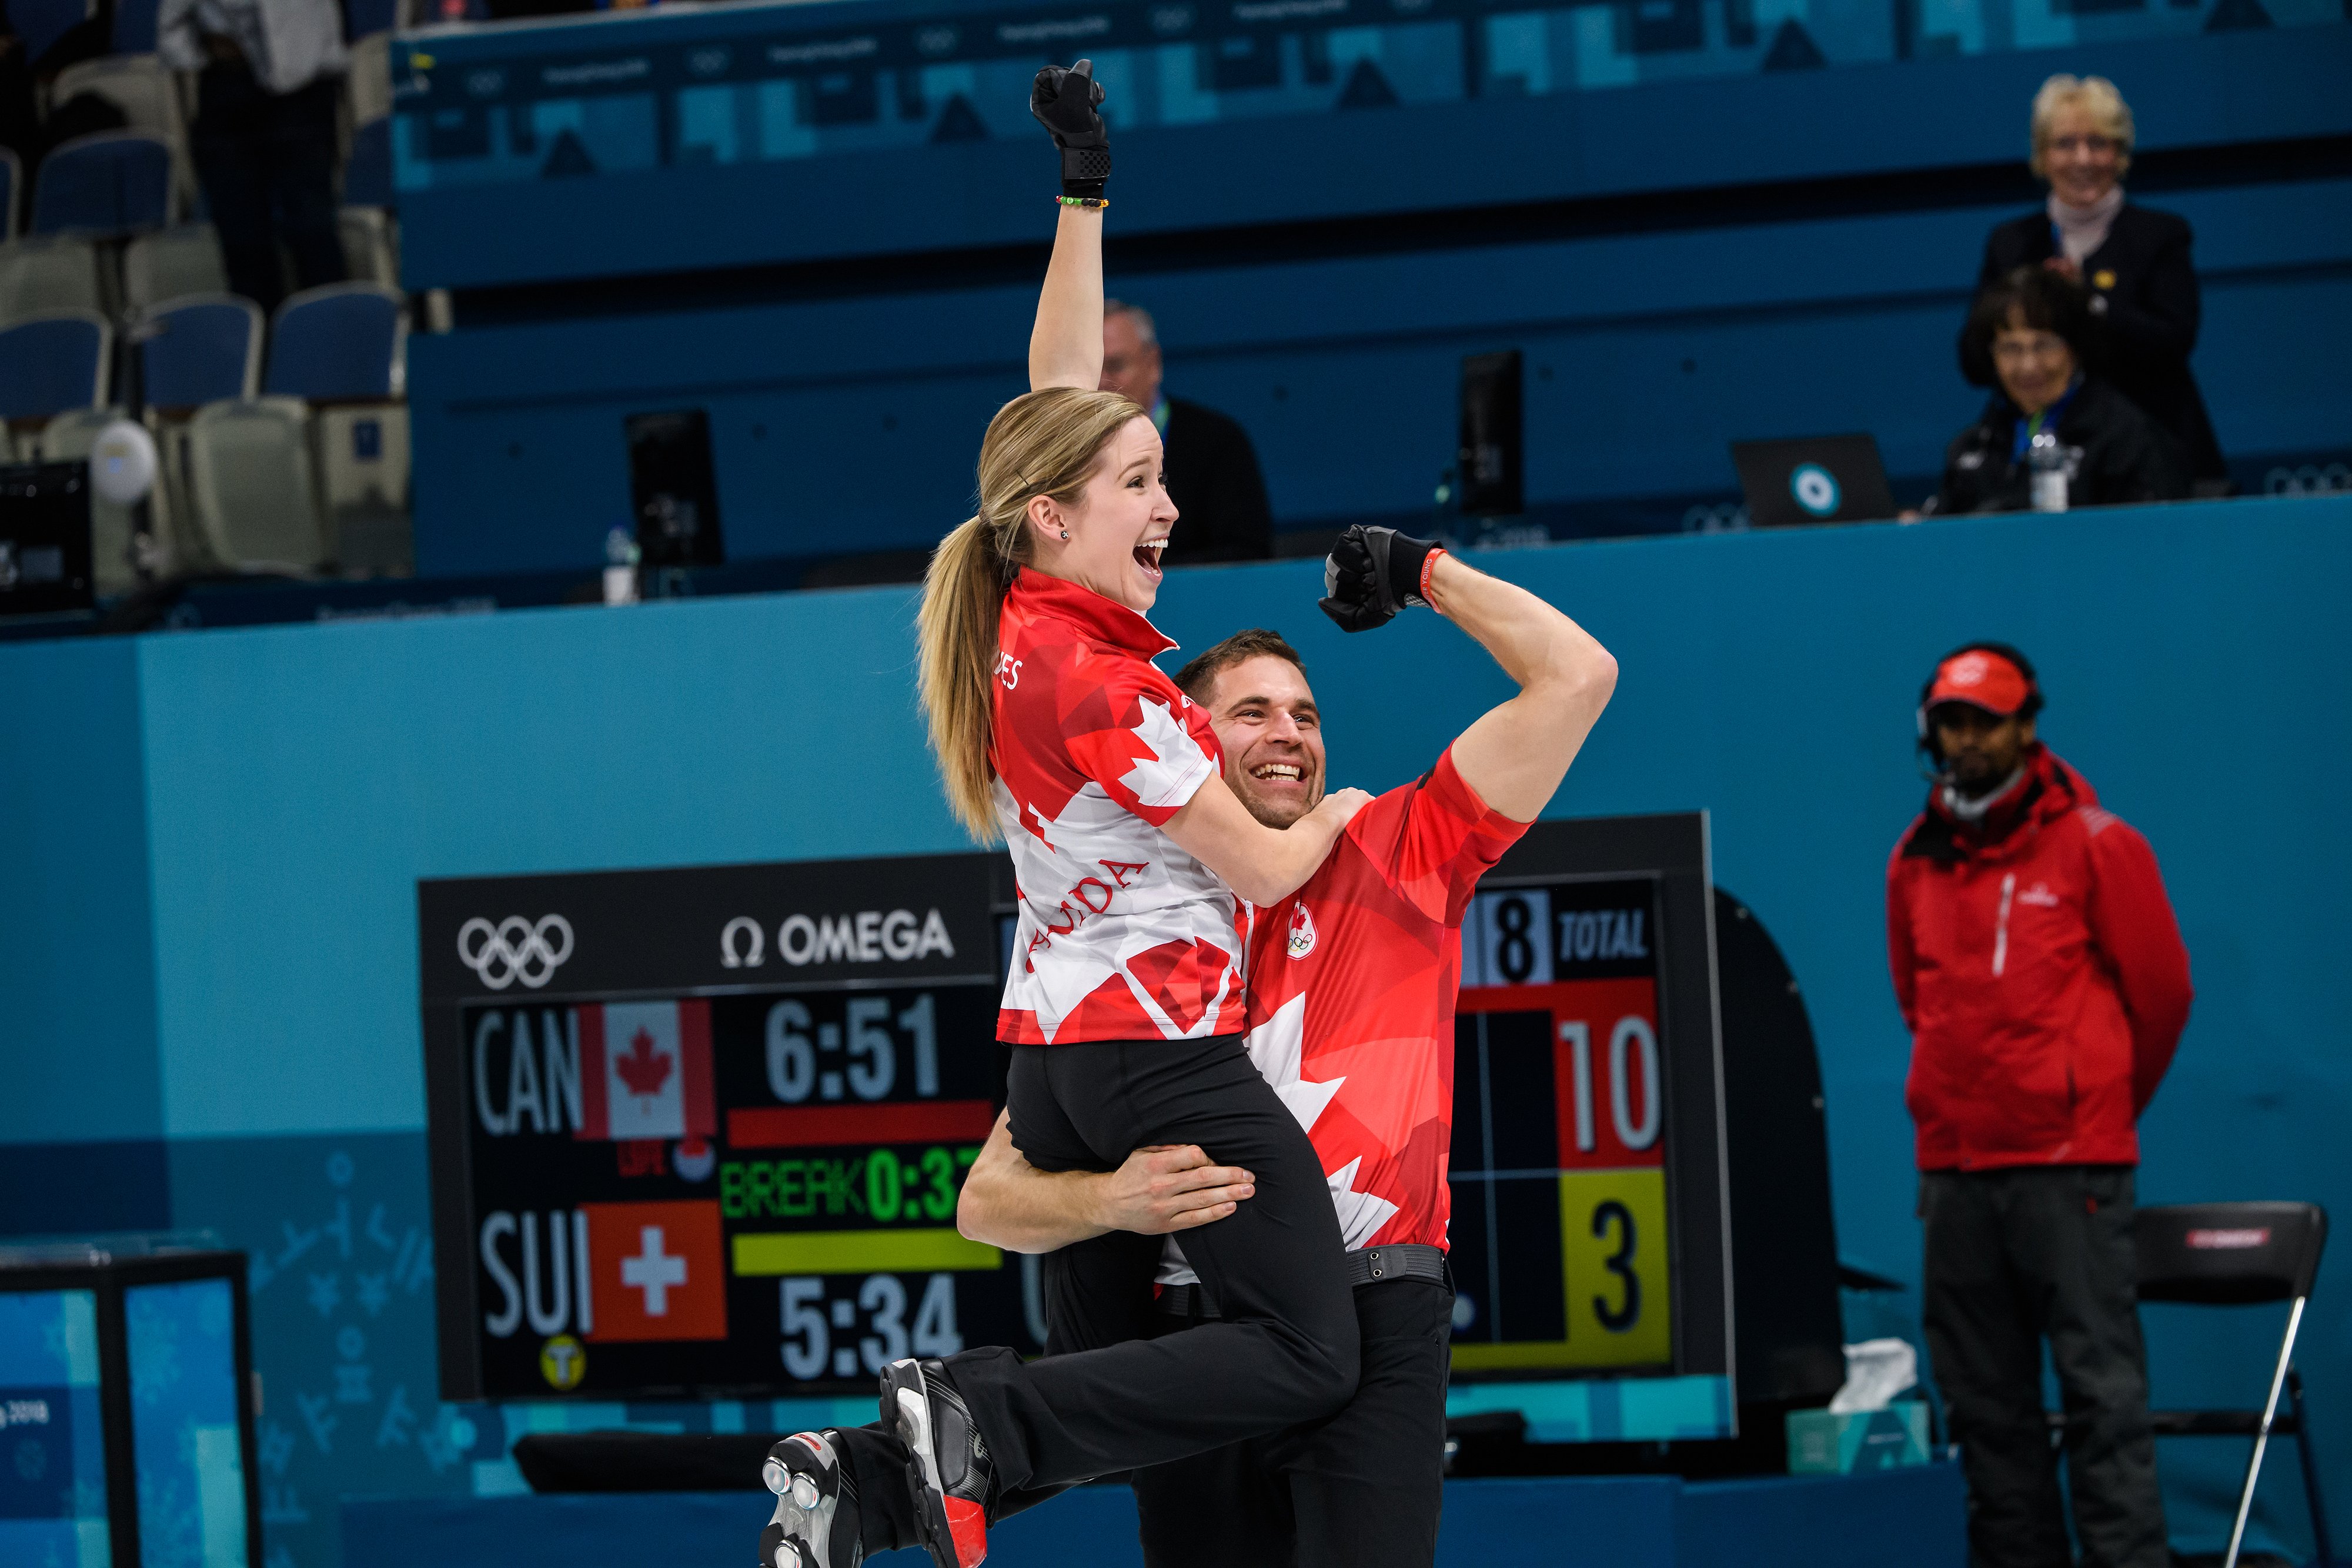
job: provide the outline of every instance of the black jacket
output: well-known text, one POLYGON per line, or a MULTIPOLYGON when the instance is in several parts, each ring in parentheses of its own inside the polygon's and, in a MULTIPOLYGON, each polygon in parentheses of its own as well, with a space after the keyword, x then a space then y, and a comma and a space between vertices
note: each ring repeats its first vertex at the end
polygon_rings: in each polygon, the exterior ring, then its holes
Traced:
MULTIPOLYGON (((2069 505, 2074 507, 2181 499, 2188 493, 2168 438, 2143 412, 2096 376, 2086 376, 2062 414, 2054 432, 2061 445, 2081 449, 2069 486, 2069 505)), ((2005 396, 1996 393, 1977 423, 1961 432, 1949 447, 1941 486, 1932 510, 1940 515, 2031 509, 2031 470, 2023 461, 2011 459, 2018 413, 2005 396)))
POLYGON ((1272 517, 1258 463, 1247 434, 1231 418, 1193 402, 1170 398, 1168 425, 1164 434, 1166 485, 1180 514, 1162 560, 1170 565, 1268 559, 1272 554, 1272 517))
MULTIPOLYGON (((2117 213, 2103 245, 2082 262, 2082 276, 2094 305, 2089 340, 2084 345, 2086 365, 2147 413, 2176 444, 2179 465, 2191 480, 2219 480, 2227 474, 2209 415, 2188 362, 2200 327, 2200 288, 2192 263, 2190 225, 2179 216, 2126 202, 2117 213)), ((1978 286, 1979 291, 2019 267, 2036 266, 2059 254, 2046 211, 2038 211, 1994 226, 1988 237, 1978 286)), ((1997 386, 1990 360, 1963 327, 1959 343, 1960 367, 1971 385, 1997 386)))

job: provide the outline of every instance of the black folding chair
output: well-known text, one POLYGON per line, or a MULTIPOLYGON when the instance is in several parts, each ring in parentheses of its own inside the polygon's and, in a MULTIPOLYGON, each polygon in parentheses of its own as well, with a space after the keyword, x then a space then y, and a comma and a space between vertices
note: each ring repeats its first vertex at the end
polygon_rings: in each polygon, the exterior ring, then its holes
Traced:
POLYGON ((2142 1207, 2137 1211, 2137 1291, 2140 1301, 2211 1305, 2239 1305, 2286 1301, 2292 1304, 2265 1404, 2260 1410, 2152 1411, 2153 1429, 2158 1436, 2251 1437, 2254 1441, 2222 1568, 2236 1568, 2267 1444, 2273 1435, 2295 1437, 2319 1563, 2333 1562, 2300 1378, 2291 1356, 2322 1256, 2326 1230, 2326 1211, 2314 1203, 2242 1202, 2142 1207), (2279 1411, 2284 1392, 2289 1409, 2279 1411))

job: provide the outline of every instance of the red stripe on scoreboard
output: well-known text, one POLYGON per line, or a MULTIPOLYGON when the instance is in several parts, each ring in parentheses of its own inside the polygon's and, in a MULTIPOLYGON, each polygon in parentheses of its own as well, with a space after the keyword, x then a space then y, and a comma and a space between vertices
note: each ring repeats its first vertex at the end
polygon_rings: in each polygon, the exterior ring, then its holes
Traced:
POLYGON ((727 1145, 735 1149, 953 1141, 983 1142, 993 1128, 997 1113, 992 1103, 984 1099, 803 1108, 740 1108, 729 1110, 727 1145))

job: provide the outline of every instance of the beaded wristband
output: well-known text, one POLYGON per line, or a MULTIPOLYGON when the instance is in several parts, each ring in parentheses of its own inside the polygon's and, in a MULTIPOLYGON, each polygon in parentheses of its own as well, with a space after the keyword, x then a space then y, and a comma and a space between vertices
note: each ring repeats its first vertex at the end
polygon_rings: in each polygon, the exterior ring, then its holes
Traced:
POLYGON ((1108 207, 1108 197, 1076 197, 1063 195, 1055 198, 1058 204, 1066 206, 1097 210, 1108 207))
POLYGON ((1420 572, 1419 597, 1425 602, 1433 606, 1433 601, 1431 597, 1432 577, 1435 562, 1448 552, 1442 549, 1433 549, 1425 557, 1420 572))

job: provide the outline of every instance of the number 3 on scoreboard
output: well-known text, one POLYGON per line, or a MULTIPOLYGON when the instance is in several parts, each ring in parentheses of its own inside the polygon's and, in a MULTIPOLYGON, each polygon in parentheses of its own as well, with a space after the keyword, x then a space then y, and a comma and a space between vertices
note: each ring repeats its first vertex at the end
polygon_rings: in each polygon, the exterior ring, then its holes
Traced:
POLYGON ((1668 1258, 1664 1171, 1653 1168, 1564 1172, 1560 1177, 1563 1255, 1571 1360, 1580 1366, 1655 1364, 1671 1361, 1668 1258))

